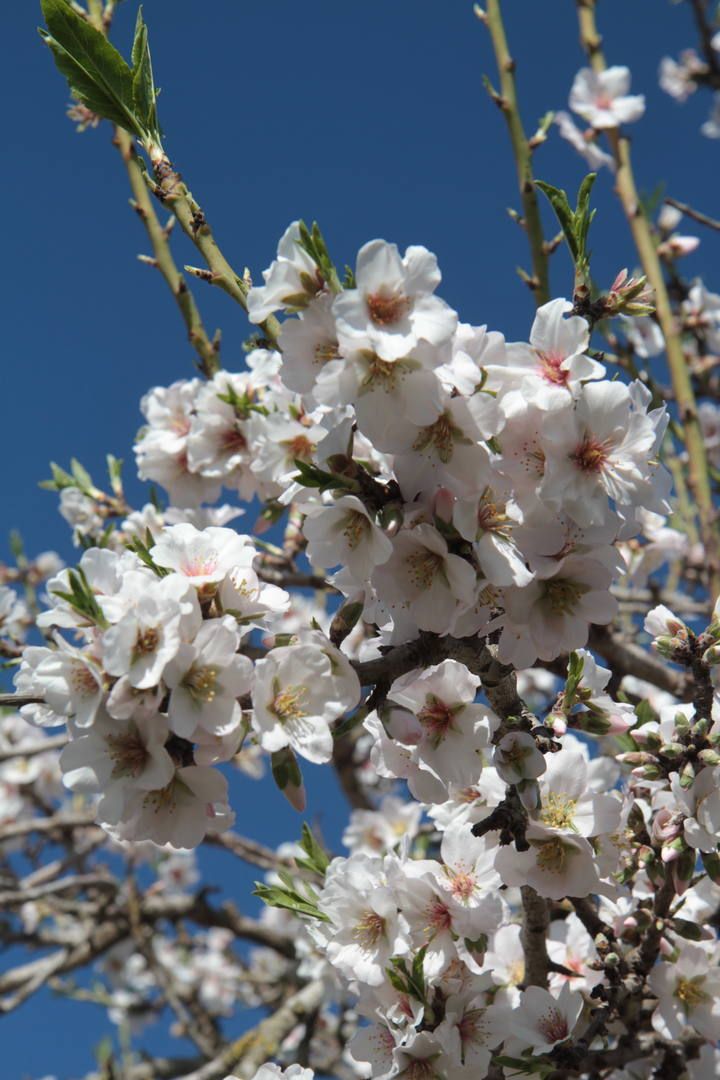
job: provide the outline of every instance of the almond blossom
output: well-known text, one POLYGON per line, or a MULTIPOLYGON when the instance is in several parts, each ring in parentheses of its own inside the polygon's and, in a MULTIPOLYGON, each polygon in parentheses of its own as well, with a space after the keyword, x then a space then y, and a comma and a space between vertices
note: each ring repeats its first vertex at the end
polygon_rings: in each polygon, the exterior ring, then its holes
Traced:
POLYGON ((614 128, 641 118, 645 110, 645 98, 641 95, 628 95, 631 78, 629 68, 622 66, 612 66, 601 72, 596 72, 589 68, 583 68, 576 76, 570 93, 569 102, 571 110, 581 116, 596 129, 614 128))

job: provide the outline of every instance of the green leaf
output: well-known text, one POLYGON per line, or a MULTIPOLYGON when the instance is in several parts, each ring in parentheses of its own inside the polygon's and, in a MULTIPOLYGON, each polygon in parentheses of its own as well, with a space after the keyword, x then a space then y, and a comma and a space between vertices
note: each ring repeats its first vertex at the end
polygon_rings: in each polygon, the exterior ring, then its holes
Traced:
POLYGON ((517 1058, 504 1055, 500 1056, 494 1056, 492 1060, 494 1064, 499 1065, 506 1069, 510 1069, 525 1075, 531 1075, 538 1074, 541 1076, 546 1076, 555 1071, 555 1066, 546 1058, 517 1058))
POLYGON ((582 678, 584 667, 584 658, 580 656, 577 652, 574 651, 570 654, 567 671, 567 677, 565 689, 565 704, 566 708, 570 708, 574 702, 574 698, 579 684, 582 678))
POLYGON ((107 454, 106 458, 108 473, 112 490, 117 497, 121 497, 123 493, 122 472, 123 460, 117 458, 111 454, 107 454))
POLYGON ((638 721, 637 726, 641 726, 657 719, 657 714, 651 705, 648 700, 642 700, 635 705, 634 711, 638 721))
POLYGON ((575 215, 576 235, 580 257, 587 258, 586 245, 589 227, 595 215, 595 210, 590 210, 589 201, 592 188, 597 177, 597 173, 590 173, 583 180, 578 192, 575 215))
POLYGON ((676 917, 671 920, 671 927, 679 936, 692 941, 700 941, 703 937, 703 930, 701 925, 691 921, 676 917))
POLYGON ((159 134, 156 104, 157 93, 155 89, 149 47, 147 25, 143 22, 142 5, 138 10, 132 52, 133 76, 133 98, 135 107, 148 132, 159 134))
POLYGON ((58 68, 67 79, 75 96, 94 112, 141 138, 145 133, 134 111, 133 75, 129 66, 117 50, 108 42, 104 36, 77 13, 66 0, 41 0, 41 7, 48 31, 40 29, 40 34, 52 51, 58 68))
POLYGON ((88 472, 76 458, 71 458, 71 465, 72 475, 78 488, 85 494, 92 494, 95 489, 91 476, 88 472))
POLYGON ((299 893, 278 887, 257 883, 253 893, 269 905, 285 909, 322 921, 329 922, 329 919, 316 905, 302 897, 299 893))
POLYGON ((159 577, 164 577, 172 573, 168 568, 162 567, 155 563, 150 553, 150 547, 154 545, 155 541, 149 530, 147 530, 144 544, 140 537, 134 537, 127 541, 125 546, 129 550, 133 551, 143 563, 159 577))
POLYGON ((578 253, 575 224, 575 215, 570 206, 566 192, 540 180, 534 180, 535 184, 546 196, 550 202, 561 226, 572 255, 574 261, 577 261, 578 253))
POLYGON ((323 877, 330 862, 329 858, 326 852, 316 839, 308 825, 303 822, 300 845, 307 855, 307 859, 295 858, 297 865, 323 877))

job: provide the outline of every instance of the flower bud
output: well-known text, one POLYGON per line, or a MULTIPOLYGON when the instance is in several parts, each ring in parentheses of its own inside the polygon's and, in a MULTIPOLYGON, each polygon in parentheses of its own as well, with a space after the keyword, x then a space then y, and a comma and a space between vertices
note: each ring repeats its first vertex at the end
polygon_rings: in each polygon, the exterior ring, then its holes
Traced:
POLYGON ((687 761, 680 772, 680 785, 682 789, 686 790, 690 788, 694 782, 695 778, 695 771, 692 763, 687 761))
POLYGON ((303 812, 306 806, 306 793, 299 765, 293 750, 288 747, 271 754, 271 764, 272 774, 276 784, 293 808, 298 812, 303 812))
POLYGON ((653 781, 662 778, 663 774, 662 768, 656 764, 647 764, 633 769, 632 774, 636 777, 641 780, 653 781))
POLYGON ((720 856, 716 851, 706 853, 701 851, 700 855, 704 869, 714 884, 720 885, 720 856))
POLYGON ((329 639, 338 648, 356 625, 362 614, 364 607, 363 601, 349 601, 342 605, 333 617, 329 631, 329 639))
POLYGON ((672 761, 678 760, 685 752, 685 748, 681 743, 675 742, 662 745, 660 749, 661 754, 672 761))
POLYGON ((624 764, 635 766, 640 766, 656 764, 656 759, 654 755, 643 751, 644 752, 628 752, 617 755, 616 760, 624 764))
POLYGON ((696 850, 687 848, 671 865, 673 881, 678 895, 682 895, 687 889, 694 875, 696 860, 696 850))
POLYGON ((709 647, 703 654, 702 660, 709 666, 716 666, 720 661, 720 644, 716 643, 709 647))
POLYGON ((720 765, 720 754, 718 751, 711 749, 707 749, 699 752, 698 756, 705 766, 713 767, 719 765, 720 765))
POLYGON ((662 744, 662 739, 658 731, 650 727, 650 725, 645 725, 632 731, 631 736, 636 745, 643 747, 650 751, 658 750, 662 744))
POLYGON ((706 717, 702 717, 697 719, 692 728, 692 733, 694 738, 703 738, 706 736, 710 726, 710 720, 706 717))
POLYGON ((666 864, 677 860, 688 849, 682 836, 677 836, 676 838, 662 847, 661 854, 662 863, 666 864))
POLYGON ((402 526, 404 518, 402 508, 395 503, 391 503, 385 505, 380 512, 379 517, 379 525, 389 537, 395 536, 402 526))
POLYGON ((613 316, 621 314, 640 316, 651 314, 655 309, 653 301, 653 291, 644 275, 637 278, 628 277, 628 271, 624 268, 616 277, 605 300, 605 308, 607 316, 613 316))
POLYGON ((682 818, 677 814, 667 808, 660 808, 657 812, 652 824, 652 837, 653 841, 663 845, 673 842, 682 832, 682 818))

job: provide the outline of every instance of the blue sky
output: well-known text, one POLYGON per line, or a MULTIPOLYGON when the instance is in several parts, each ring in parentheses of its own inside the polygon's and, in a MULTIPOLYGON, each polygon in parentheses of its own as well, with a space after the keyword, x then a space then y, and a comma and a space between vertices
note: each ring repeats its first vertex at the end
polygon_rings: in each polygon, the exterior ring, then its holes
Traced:
MULTIPOLYGON (((487 36, 466 0, 316 0, 311 5, 283 0, 145 0, 167 149, 203 207, 235 268, 249 266, 259 278, 289 220, 317 218, 338 264, 351 263, 361 243, 378 236, 400 244, 422 243, 437 253, 444 276, 440 292, 469 321, 503 331, 511 340, 528 336, 533 300, 514 272, 528 261, 523 235, 504 210, 519 203, 504 122, 482 87, 482 73, 496 74, 487 36)), ((40 11, 26 0, 2 12, 6 53, 2 69, 6 160, 3 229, 4 358, 0 426, 5 463, 0 558, 6 557, 8 530, 19 527, 31 554, 53 547, 70 561, 74 554, 54 496, 37 489, 51 458, 64 466, 75 455, 100 479, 106 452, 125 458, 130 498, 143 502, 142 487, 133 477, 131 442, 141 420, 137 402, 149 386, 193 375, 193 354, 160 276, 135 260, 149 245, 128 204, 126 178, 106 125, 80 136, 65 118, 66 88, 35 31, 40 11)), ((645 191, 664 181, 668 193, 717 216, 718 145, 699 136, 711 100, 703 93, 681 108, 657 89, 657 61, 693 43, 689 5, 660 0, 603 0, 598 13, 609 61, 632 66, 634 92, 647 94, 649 111, 632 132, 638 180, 645 191)), ((518 66, 519 92, 528 129, 548 109, 565 108, 574 72, 583 64, 571 0, 507 2, 507 31, 518 66)), ((3 1020, 3 1073, 10 1080, 53 1073, 68 1080, 91 1068, 90 1049, 104 1033, 101 1013, 44 997, 3 1020)), ((635 258, 608 172, 596 184, 597 219, 592 240, 594 276, 605 285, 635 258)), ((230 370, 240 368, 248 323, 228 298, 206 287, 195 289, 207 328, 223 330, 223 361, 230 370)), ((586 169, 570 148, 554 136, 536 155, 536 175, 574 192, 586 169)), ((321 813, 330 841, 339 843, 341 811, 332 777, 312 769, 310 816, 321 813)), ((260 839, 273 844, 298 832, 297 818, 269 792, 260 839)), ((719 239, 708 232, 685 268, 709 281, 719 239)), ((127 51, 136 9, 134 0, 118 7, 115 41, 127 51)), ((572 286, 568 258, 559 251, 552 261, 553 294, 565 295, 572 286)), ((249 890, 251 876, 235 871, 227 880, 241 907, 249 890)), ((258 795, 253 787, 236 797, 239 829, 258 795)), ((194 249, 177 235, 178 262, 198 262, 194 249)), ((228 865, 215 854, 209 860, 219 874, 228 865)))

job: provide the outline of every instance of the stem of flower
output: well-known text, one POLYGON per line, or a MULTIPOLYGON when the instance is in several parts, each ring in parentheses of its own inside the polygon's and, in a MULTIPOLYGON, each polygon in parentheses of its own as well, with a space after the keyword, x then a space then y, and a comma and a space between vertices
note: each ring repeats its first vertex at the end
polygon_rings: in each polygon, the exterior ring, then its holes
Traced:
POLYGON ((155 262, 175 299, 187 329, 189 339, 199 356, 199 368, 208 379, 221 369, 217 347, 208 336, 195 301, 184 277, 175 263, 168 240, 167 232, 158 219, 131 135, 116 127, 114 141, 125 164, 134 198, 134 206, 145 227, 152 245, 155 262))
MULTIPOLYGON (((704 442, 691 378, 649 222, 638 196, 632 165, 629 140, 616 129, 609 129, 607 135, 616 165, 616 190, 626 214, 644 272, 654 291, 657 317, 665 339, 668 364, 688 455, 688 486, 697 505, 708 570, 709 584, 712 599, 720 594, 720 541, 704 442)), ((593 70, 601 74, 607 67, 602 50, 602 39, 598 33, 595 16, 595 0, 577 0, 581 41, 593 70)))
POLYGON ((548 256, 532 172, 532 153, 519 111, 515 78, 515 62, 510 55, 502 16, 500 0, 488 0, 486 11, 481 11, 476 7, 477 15, 488 27, 496 59, 500 81, 500 95, 495 99, 505 118, 510 136, 517 170, 519 188, 523 207, 524 225, 529 241, 533 271, 531 284, 538 307, 550 300, 548 256))

